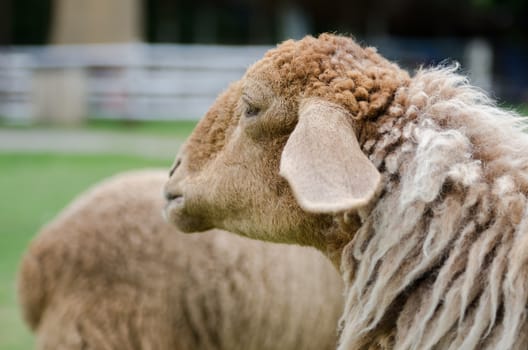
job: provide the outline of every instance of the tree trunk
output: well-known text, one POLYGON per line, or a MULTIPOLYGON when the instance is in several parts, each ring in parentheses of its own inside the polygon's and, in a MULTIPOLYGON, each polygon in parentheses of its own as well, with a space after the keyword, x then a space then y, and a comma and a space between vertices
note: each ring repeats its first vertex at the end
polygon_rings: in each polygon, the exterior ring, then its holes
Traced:
POLYGON ((140 41, 143 36, 141 14, 142 0, 55 0, 53 11, 53 21, 51 39, 51 44, 102 43, 108 43, 131 42, 140 41))

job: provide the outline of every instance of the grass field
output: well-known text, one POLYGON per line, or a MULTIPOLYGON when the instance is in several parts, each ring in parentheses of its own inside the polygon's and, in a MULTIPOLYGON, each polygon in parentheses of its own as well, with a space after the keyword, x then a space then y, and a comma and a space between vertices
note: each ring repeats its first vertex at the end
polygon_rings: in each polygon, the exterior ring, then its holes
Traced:
MULTIPOLYGON (((121 120, 93 119, 89 119, 86 123, 78 126, 64 126, 61 128, 70 129, 79 129, 91 131, 105 131, 123 134, 136 134, 156 136, 187 137, 197 124, 197 121, 186 120, 170 121, 143 121, 121 120)), ((57 126, 49 126, 34 124, 10 124, 2 121, 0 116, 0 128, 33 129, 42 129, 57 128, 57 126)))
POLYGON ((523 105, 519 106, 516 108, 517 110, 521 115, 528 116, 528 104, 523 105))
POLYGON ((150 121, 146 122, 138 121, 125 121, 113 120, 93 119, 88 121, 86 128, 90 130, 99 130, 129 133, 139 133, 146 135, 180 137, 186 137, 193 130, 197 123, 197 121, 187 121, 183 120, 177 121, 150 121))
POLYGON ((31 349, 33 342, 32 336, 22 323, 16 303, 15 278, 19 260, 28 243, 40 227, 49 220, 62 208, 78 194, 92 184, 119 171, 149 167, 170 167, 171 160, 164 161, 124 156, 95 156, 40 154, 0 154, 0 228, 0 350, 14 350, 31 349))

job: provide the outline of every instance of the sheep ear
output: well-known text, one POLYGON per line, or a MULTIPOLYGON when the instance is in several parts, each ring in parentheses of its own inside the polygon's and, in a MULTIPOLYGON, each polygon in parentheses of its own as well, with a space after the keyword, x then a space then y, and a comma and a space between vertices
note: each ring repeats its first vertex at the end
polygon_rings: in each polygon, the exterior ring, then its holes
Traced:
POLYGON ((351 210, 367 204, 375 194, 379 185, 381 177, 379 172, 362 151, 357 140, 346 110, 339 106, 319 99, 308 99, 301 104, 298 123, 289 138, 282 153, 280 167, 280 173, 288 182, 301 208, 307 211, 317 213, 331 213, 351 210))

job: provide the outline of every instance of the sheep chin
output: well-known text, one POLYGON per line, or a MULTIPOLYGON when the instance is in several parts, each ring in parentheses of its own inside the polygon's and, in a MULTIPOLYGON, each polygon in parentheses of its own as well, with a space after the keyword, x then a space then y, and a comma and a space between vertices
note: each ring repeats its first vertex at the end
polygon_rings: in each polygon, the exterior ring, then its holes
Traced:
POLYGON ((162 214, 166 221, 176 226, 180 230, 185 233, 203 232, 212 228, 212 226, 207 224, 205 220, 198 216, 190 214, 186 209, 185 204, 185 200, 183 196, 168 202, 165 206, 162 214))

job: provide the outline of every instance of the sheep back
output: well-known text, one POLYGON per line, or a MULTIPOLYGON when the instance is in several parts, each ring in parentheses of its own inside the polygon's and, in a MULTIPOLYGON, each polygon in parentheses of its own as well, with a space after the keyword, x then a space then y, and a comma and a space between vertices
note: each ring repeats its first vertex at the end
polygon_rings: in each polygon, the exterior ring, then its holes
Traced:
POLYGON ((335 329, 341 308, 341 281, 335 270, 319 253, 312 249, 253 241, 221 231, 192 235, 181 234, 161 218, 163 204, 161 188, 166 178, 166 172, 153 170, 121 174, 94 187, 75 200, 36 236, 22 260, 19 273, 19 299, 25 319, 36 334, 38 349, 72 349, 76 348, 119 349, 333 349, 337 338, 335 329))

